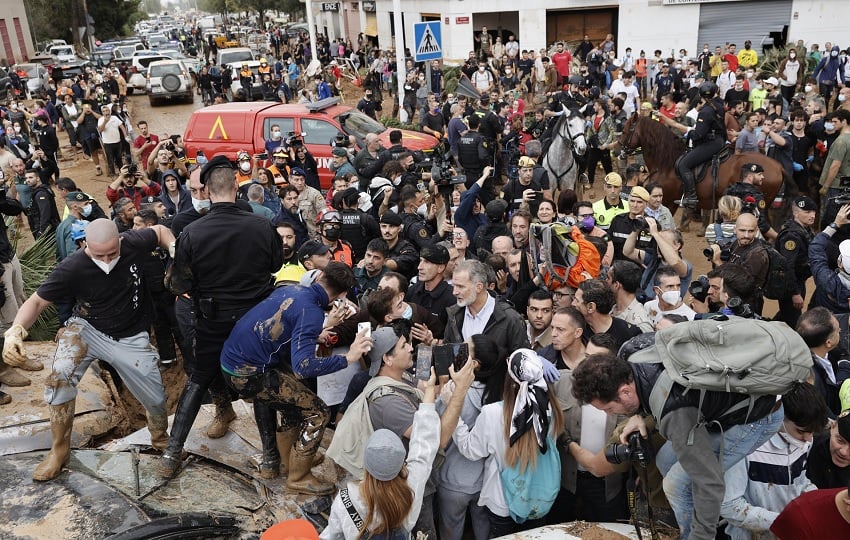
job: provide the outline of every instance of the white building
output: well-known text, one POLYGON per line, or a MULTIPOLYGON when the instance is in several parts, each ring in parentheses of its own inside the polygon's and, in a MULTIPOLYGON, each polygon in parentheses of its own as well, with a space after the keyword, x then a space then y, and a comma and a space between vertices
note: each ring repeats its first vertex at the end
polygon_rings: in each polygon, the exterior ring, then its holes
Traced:
MULTIPOLYGON (((406 48, 413 49, 413 24, 422 21, 441 20, 443 56, 448 61, 465 59, 474 45, 473 37, 486 25, 490 33, 503 36, 503 42, 511 32, 516 36, 522 49, 539 49, 559 40, 580 41, 586 33, 597 44, 609 33, 613 34, 620 54, 627 45, 637 52, 644 49, 649 56, 657 48, 667 55, 682 48, 695 55, 704 42, 712 46, 735 42, 740 49, 748 38, 759 53, 763 45, 785 40, 824 44, 825 40, 848 48, 847 31, 850 26, 850 0, 622 0, 618 2, 593 0, 401 0, 406 48)), ((318 30, 327 33, 331 39, 346 36, 355 42, 359 32, 376 37, 381 48, 391 47, 394 33, 392 0, 368 0, 359 2, 313 2, 318 30)))
POLYGON ((0 60, 4 60, 8 65, 26 61, 30 56, 34 56, 36 52, 34 48, 24 3, 19 0, 0 0, 0 40, 0 60))

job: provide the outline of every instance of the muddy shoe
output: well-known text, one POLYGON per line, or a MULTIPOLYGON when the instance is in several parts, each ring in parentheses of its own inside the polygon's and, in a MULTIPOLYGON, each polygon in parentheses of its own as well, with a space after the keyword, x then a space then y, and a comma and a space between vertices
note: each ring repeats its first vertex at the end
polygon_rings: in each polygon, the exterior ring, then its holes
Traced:
POLYGON ((168 435, 167 431, 168 423, 166 415, 154 415, 147 413, 148 428, 151 436, 151 444, 157 451, 164 452, 166 449, 168 442, 168 435))
POLYGON ((182 455, 179 457, 173 457, 166 452, 161 457, 157 463, 155 470, 156 475, 162 479, 170 479, 176 476, 182 465, 182 455))
POLYGON ((70 451, 71 435, 75 410, 75 400, 63 404, 50 407, 50 425, 52 438, 51 449, 46 458, 36 468, 32 477, 34 481, 47 481, 57 477, 70 458, 70 451))
POLYGON ((222 438, 228 433, 230 423, 238 417, 228 401, 227 405, 220 409, 217 407, 216 412, 216 416, 207 428, 206 433, 207 437, 214 439, 222 438))
POLYGON ((5 365, 0 361, 0 383, 4 384, 11 387, 21 387, 31 385, 31 380, 18 372, 13 368, 5 365))
POLYGON ((4 405, 9 403, 13 400, 12 399, 10 395, 2 391, 0 391, 0 405, 4 405))
POLYGON ((24 361, 20 362, 15 366, 21 369, 28 371, 40 371, 44 369, 44 365, 41 361, 27 357, 24 361))
POLYGON ((291 493, 318 496, 332 495, 336 490, 335 485, 324 483, 313 475, 311 470, 314 454, 299 454, 293 451, 290 458, 289 476, 286 485, 286 490, 291 493))

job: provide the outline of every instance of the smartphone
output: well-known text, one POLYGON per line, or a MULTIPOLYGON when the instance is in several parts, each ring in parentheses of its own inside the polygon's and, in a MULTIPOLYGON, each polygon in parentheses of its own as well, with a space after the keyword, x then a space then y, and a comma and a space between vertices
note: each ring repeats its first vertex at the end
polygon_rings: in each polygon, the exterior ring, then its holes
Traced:
POLYGON ((449 376, 449 367, 452 363, 454 359, 454 352, 452 343, 447 345, 441 345, 433 347, 433 363, 437 376, 449 376))
POLYGON ((544 197, 544 195, 543 191, 535 191, 534 194, 534 201, 538 203, 542 202, 544 197))
POLYGON ((256 157, 255 155, 256 159, 264 160, 268 159, 268 154, 267 152, 263 152, 264 153, 257 154, 256 157))
POLYGON ((420 380, 427 381, 430 377, 430 372, 432 364, 432 347, 423 345, 418 345, 417 350, 416 378, 420 380))
POLYGON ((357 333, 359 336, 365 329, 365 334, 367 338, 371 338, 371 324, 368 322, 360 322, 359 324, 358 322, 357 333))
POLYGON ((457 372, 462 369, 469 359, 469 355, 468 344, 464 342, 465 343, 455 344, 453 345, 454 349, 454 358, 453 363, 454 371, 457 372))

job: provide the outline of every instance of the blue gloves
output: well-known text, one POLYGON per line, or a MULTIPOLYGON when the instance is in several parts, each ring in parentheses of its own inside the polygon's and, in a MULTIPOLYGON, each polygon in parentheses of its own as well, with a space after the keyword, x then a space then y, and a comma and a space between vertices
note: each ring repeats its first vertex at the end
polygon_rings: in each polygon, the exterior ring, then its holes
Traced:
POLYGON ((813 154, 807 157, 806 162, 809 163, 813 162, 814 156, 813 154))
POLYGON ((793 163, 793 168, 794 172, 799 172, 804 170, 804 166, 803 165, 796 162, 793 163))
POLYGON ((544 374, 544 379, 549 383, 553 384, 559 380, 561 375, 559 371, 555 365, 551 362, 546 359, 541 357, 541 361, 543 366, 544 374))

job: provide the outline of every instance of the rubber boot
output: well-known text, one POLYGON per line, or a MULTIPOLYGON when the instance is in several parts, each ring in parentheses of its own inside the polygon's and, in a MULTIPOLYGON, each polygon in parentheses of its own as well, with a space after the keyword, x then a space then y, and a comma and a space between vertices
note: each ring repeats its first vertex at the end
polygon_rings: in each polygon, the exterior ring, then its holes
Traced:
POLYGON ((281 461, 280 475, 287 475, 289 471, 289 462, 293 447, 299 435, 299 430, 297 427, 279 431, 276 434, 277 445, 281 461))
POLYGON ((324 496, 333 494, 336 490, 335 485, 323 483, 312 474, 311 469, 315 453, 302 454, 295 451, 291 453, 289 464, 289 471, 286 488, 290 492, 300 494, 315 496, 324 496))
POLYGON ((698 204, 699 201, 697 195, 695 187, 695 180, 694 173, 689 170, 682 173, 683 195, 681 205, 686 208, 695 208, 698 204))
POLYGON ((212 398, 216 408, 215 416, 212 422, 207 426, 206 433, 207 437, 214 439, 222 438, 226 435, 229 429, 229 424, 238 417, 232 407, 229 395, 218 395, 213 392, 212 398))
POLYGON ((259 469, 260 475, 263 479, 272 479, 280 476, 280 469, 281 457, 277 445, 277 413, 266 404, 255 400, 253 406, 255 420, 258 428, 261 441, 263 454, 259 469))
POLYGON ((34 481, 48 481, 59 475, 62 469, 68 462, 70 455, 72 429, 75 411, 75 399, 60 405, 53 405, 49 406, 50 420, 50 425, 52 437, 51 449, 48 455, 36 468, 32 477, 34 481))
POLYGON ((183 447, 206 394, 206 390, 198 384, 188 380, 180 397, 168 441, 167 447, 159 461, 156 468, 156 474, 162 479, 172 478, 178 471, 183 459, 183 447))
POLYGON ((0 358, 0 383, 4 384, 11 387, 21 387, 31 385, 31 380, 4 362, 0 358))
POLYGON ((154 415, 147 411, 147 423, 151 438, 151 444, 158 452, 164 452, 168 443, 168 435, 167 431, 168 423, 166 415, 154 415))

